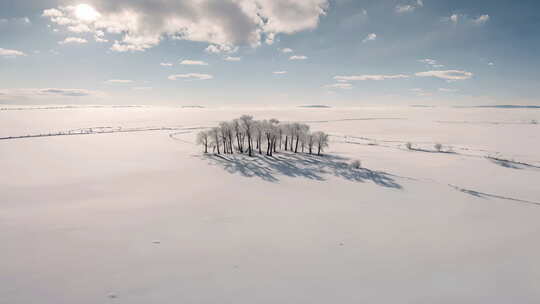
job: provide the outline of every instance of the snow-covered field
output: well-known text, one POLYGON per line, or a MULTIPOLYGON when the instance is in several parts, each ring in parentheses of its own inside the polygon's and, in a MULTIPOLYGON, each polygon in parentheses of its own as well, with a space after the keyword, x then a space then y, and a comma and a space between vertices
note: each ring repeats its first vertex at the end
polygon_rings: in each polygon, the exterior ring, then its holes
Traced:
POLYGON ((53 303, 449 303, 540 303, 540 125, 530 121, 540 121, 540 110, 529 109, 415 108, 409 107, 316 109, 312 108, 208 109, 159 107, 139 107, 2 108, 0 115, 0 304, 53 303), (243 156, 204 156, 194 143, 197 130, 249 113, 260 119, 277 118, 283 121, 300 121, 331 134, 331 146, 324 157, 279 153, 273 158, 258 156, 251 160, 243 156), (452 149, 453 153, 435 153, 435 142, 452 149), (358 158, 364 169, 354 170, 347 165, 358 158), (406 142, 412 142, 414 151, 406 149, 406 142))

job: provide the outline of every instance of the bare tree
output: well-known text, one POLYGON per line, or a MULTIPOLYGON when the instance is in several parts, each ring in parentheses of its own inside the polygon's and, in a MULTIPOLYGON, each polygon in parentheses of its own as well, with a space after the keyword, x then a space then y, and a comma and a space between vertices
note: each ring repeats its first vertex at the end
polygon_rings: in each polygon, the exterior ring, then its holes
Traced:
POLYGON ((220 132, 219 128, 215 127, 211 129, 210 130, 210 137, 212 141, 212 144, 217 151, 218 154, 222 154, 220 152, 220 132))
POLYGON ((277 119, 273 119, 260 121, 254 120, 252 116, 248 115, 244 115, 239 118, 229 122, 221 122, 218 127, 212 128, 205 132, 200 132, 197 136, 197 144, 203 145, 205 153, 208 153, 208 146, 213 147, 214 151, 218 154, 222 152, 226 154, 233 154, 236 146, 236 150, 243 154, 246 150, 245 144, 247 140, 247 151, 250 157, 253 156, 254 144, 259 153, 262 154, 263 145, 266 144, 266 155, 271 156, 278 151, 282 149, 296 153, 309 151, 313 155, 313 150, 316 143, 318 150, 318 155, 320 155, 328 145, 328 135, 322 132, 311 133, 309 125, 298 123, 293 123, 281 124, 277 119))
POLYGON ((243 153, 243 147, 244 137, 243 139, 244 133, 243 135, 240 119, 234 119, 232 123, 232 128, 234 131, 237 142, 237 147, 239 152, 242 153, 243 153))
POLYGON ((317 146, 318 151, 317 155, 321 155, 321 151, 322 153, 327 146, 328 148, 329 142, 329 136, 325 133, 320 131, 314 133, 315 139, 317 146))
POLYGON ((202 131, 197 134, 197 136, 196 143, 204 146, 204 153, 207 154, 208 152, 209 137, 209 133, 206 131, 202 131))
POLYGON ((307 137, 307 142, 308 150, 310 155, 312 154, 313 148, 315 144, 315 137, 313 133, 309 133, 305 136, 307 137))
POLYGON ((224 154, 228 154, 230 151, 229 147, 228 134, 228 123, 226 122, 221 122, 219 125, 219 131, 221 140, 223 147, 223 152, 224 154))
POLYGON ((252 157, 252 132, 254 121, 253 122, 253 117, 249 115, 244 115, 240 117, 245 134, 247 136, 248 146, 248 155, 252 157))

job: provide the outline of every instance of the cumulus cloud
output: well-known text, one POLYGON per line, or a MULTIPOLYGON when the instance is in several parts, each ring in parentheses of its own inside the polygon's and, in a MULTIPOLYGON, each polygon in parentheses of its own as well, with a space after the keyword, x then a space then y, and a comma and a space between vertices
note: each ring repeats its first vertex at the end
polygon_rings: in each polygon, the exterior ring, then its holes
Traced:
POLYGON ((209 64, 205 62, 204 61, 194 60, 183 60, 179 63, 182 65, 195 65, 206 66, 209 64))
POLYGON ((167 78, 170 80, 177 80, 181 79, 190 80, 206 80, 213 79, 213 76, 208 74, 190 73, 186 74, 179 74, 171 75, 167 78))
POLYGON ((133 83, 133 80, 116 79, 110 79, 112 80, 107 80, 106 83, 111 84, 126 84, 133 83))
POLYGON ((413 12, 416 8, 415 6, 411 5, 397 5, 395 8, 395 12, 398 13, 404 13, 413 12))
POLYGON ((308 57, 303 55, 294 55, 290 57, 289 56, 289 60, 304 60, 308 59, 308 57))
POLYGON ((173 63, 165 62, 160 63, 161 67, 162 66, 170 67, 173 66, 173 63))
POLYGON ((84 24, 81 23, 76 25, 68 26, 68 31, 76 33, 83 33, 90 32, 92 31, 88 25, 84 24))
POLYGON ((220 45, 210 44, 205 50, 206 52, 211 54, 228 53, 234 53, 238 51, 238 47, 229 45, 220 45))
POLYGON ((433 77, 450 81, 466 80, 471 78, 473 77, 473 73, 461 70, 446 70, 442 71, 429 71, 416 73, 415 75, 419 77, 433 77))
POLYGON ((453 14, 449 17, 449 20, 455 24, 457 24, 458 23, 460 18, 463 15, 453 14))
POLYGON ((287 71, 274 71, 273 74, 280 75, 287 74, 287 71))
POLYGON ((264 41, 271 44, 279 34, 291 34, 316 28, 321 17, 325 15, 330 0, 224 0, 220 1, 210 0, 161 0, 157 3, 149 0, 118 0, 114 1, 104 0, 92 0, 91 7, 71 6, 62 6, 44 10, 42 15, 56 24, 71 28, 67 30, 84 30, 83 23, 93 31, 98 30, 121 36, 110 49, 118 52, 133 51, 142 51, 155 46, 164 38, 178 39, 208 43, 206 51, 211 53, 234 52, 238 46, 246 46, 257 47, 264 41))
POLYGON ((438 63, 436 60, 427 58, 428 59, 424 59, 418 60, 420 62, 428 65, 433 67, 434 68, 441 68, 445 66, 443 65, 438 63))
POLYGON ((483 15, 482 15, 473 20, 473 23, 480 25, 485 24, 488 20, 489 22, 490 16, 486 14, 485 14, 483 15))
POLYGON ((325 85, 324 88, 331 89, 352 89, 352 84, 348 83, 337 83, 333 84, 325 85))
POLYGON ((232 62, 237 61, 241 61, 241 58, 240 57, 236 57, 228 56, 224 58, 225 61, 229 61, 232 62))
POLYGON ((294 51, 290 48, 281 48, 283 49, 278 49, 283 53, 291 53, 294 51))
POLYGON ((406 13, 410 13, 414 11, 418 8, 420 8, 424 6, 424 4, 423 0, 416 0, 415 2, 408 4, 400 4, 396 5, 395 10, 396 13, 401 14, 406 13))
POLYGON ((26 55, 24 52, 17 50, 12 49, 8 49, 0 48, 0 56, 6 58, 11 58, 23 56, 27 56, 26 55))
POLYGON ((86 39, 77 37, 68 37, 61 41, 57 43, 64 45, 62 44, 86 44, 88 41, 86 39))
POLYGON ((441 19, 445 22, 450 22, 454 24, 459 24, 457 23, 463 22, 470 23, 478 25, 482 25, 489 21, 490 20, 490 16, 486 14, 478 16, 479 17, 473 18, 463 14, 453 14, 449 17, 448 17, 441 19))
POLYGON ((410 76, 402 74, 398 74, 396 75, 362 75, 340 76, 335 76, 334 79, 339 82, 358 81, 364 81, 369 80, 378 81, 396 79, 402 79, 409 78, 410 76))
POLYGON ((365 43, 369 41, 373 41, 376 40, 377 36, 375 33, 370 33, 370 35, 369 33, 365 39, 364 38, 362 42, 365 43))

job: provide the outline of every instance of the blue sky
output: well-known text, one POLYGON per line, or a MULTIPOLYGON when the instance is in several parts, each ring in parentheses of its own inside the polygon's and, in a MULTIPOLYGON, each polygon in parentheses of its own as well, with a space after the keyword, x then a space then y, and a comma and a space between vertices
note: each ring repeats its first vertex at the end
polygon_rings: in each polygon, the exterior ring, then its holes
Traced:
POLYGON ((272 105, 322 104, 355 106, 385 104, 477 105, 482 104, 539 104, 540 72, 539 3, 535 1, 385 0, 372 1, 336 0, 190 0, 119 0, 115 1, 95 0, 67 1, 41 0, 0 1, 0 104, 95 104, 233 105, 238 104, 272 105))

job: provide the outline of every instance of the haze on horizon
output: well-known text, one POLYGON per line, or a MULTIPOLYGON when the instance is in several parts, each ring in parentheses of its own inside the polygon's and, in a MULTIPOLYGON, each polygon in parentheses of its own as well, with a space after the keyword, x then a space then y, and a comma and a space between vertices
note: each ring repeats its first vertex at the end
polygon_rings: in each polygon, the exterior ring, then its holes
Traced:
POLYGON ((0 2, 0 104, 81 104, 216 105, 246 104, 251 105, 282 105, 317 104, 353 106, 372 105, 408 105, 415 104, 468 106, 490 104, 539 105, 540 41, 538 37, 540 3, 536 1, 497 1, 369 0, 363 1, 341 0, 237 0, 163 1, 49 0, 22 0, 0 2))

